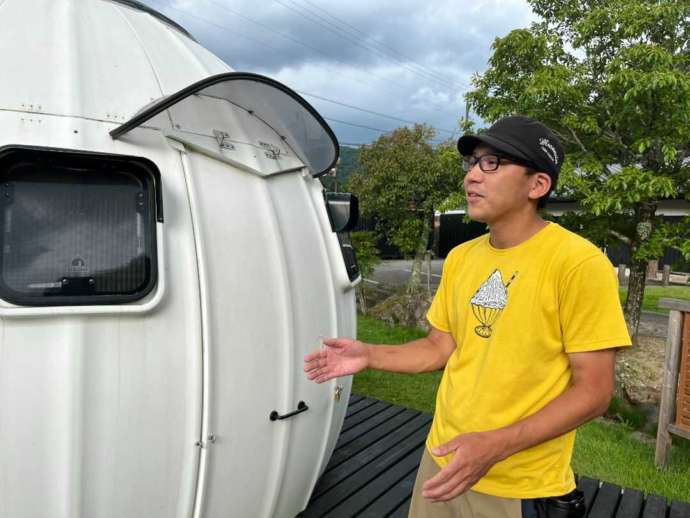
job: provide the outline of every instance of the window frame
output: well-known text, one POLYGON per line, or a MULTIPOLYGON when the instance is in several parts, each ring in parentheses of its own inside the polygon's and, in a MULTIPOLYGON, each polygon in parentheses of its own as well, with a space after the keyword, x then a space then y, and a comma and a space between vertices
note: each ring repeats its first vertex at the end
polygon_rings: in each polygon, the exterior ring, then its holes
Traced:
MULTIPOLYGON (((18 292, 6 284, 2 270, 3 257, 0 257, 0 299, 15 305, 27 307, 94 306, 117 305, 138 301, 144 298, 152 292, 159 282, 158 235, 158 225, 164 222, 160 171, 154 162, 144 157, 49 147, 20 145, 8 145, 0 147, 0 168, 7 161, 12 160, 16 161, 18 157, 31 160, 35 163, 48 159, 57 170, 67 167, 79 166, 95 173, 100 169, 116 164, 122 173, 130 174, 147 183, 154 195, 148 199, 153 201, 145 226, 145 233, 149 238, 148 249, 150 253, 149 274, 147 281, 143 287, 132 293, 107 294, 29 295, 18 292)), ((0 170, 3 180, 5 172, 0 170)), ((0 246, 5 243, 2 236, 0 246)))

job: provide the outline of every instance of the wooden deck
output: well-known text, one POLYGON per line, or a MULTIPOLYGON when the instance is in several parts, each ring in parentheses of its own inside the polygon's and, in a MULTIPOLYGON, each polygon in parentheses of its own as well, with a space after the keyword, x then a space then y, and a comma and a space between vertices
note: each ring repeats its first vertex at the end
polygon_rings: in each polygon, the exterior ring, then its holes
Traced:
MULTIPOLYGON (((392 517, 406 517, 417 468, 422 454, 427 433, 431 423, 431 416, 414 410, 359 396, 351 396, 343 428, 331 460, 315 488, 308 507, 300 516, 305 518, 326 517, 330 518, 361 517, 379 518, 392 517)), ((640 491, 582 477, 578 481, 578 487, 585 493, 589 518, 690 518, 690 503, 667 502, 665 498, 650 494, 646 499, 640 491)))

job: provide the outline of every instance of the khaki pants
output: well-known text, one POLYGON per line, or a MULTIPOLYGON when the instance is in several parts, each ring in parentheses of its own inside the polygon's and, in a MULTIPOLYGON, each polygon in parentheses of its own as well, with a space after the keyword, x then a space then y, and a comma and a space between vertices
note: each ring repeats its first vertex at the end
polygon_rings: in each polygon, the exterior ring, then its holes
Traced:
POLYGON ((440 469, 425 448, 418 471, 411 501, 408 518, 522 518, 522 501, 518 499, 503 498, 475 492, 471 490, 447 502, 431 503, 422 496, 422 486, 424 482, 438 473, 440 469))

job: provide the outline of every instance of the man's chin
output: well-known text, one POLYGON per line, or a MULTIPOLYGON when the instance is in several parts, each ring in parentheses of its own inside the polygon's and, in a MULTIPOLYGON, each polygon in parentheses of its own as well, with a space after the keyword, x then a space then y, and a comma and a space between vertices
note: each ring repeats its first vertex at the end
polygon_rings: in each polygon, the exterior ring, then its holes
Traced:
POLYGON ((481 223, 487 223, 487 220, 485 216, 481 212, 477 211, 468 210, 467 212, 467 216, 473 221, 481 223))

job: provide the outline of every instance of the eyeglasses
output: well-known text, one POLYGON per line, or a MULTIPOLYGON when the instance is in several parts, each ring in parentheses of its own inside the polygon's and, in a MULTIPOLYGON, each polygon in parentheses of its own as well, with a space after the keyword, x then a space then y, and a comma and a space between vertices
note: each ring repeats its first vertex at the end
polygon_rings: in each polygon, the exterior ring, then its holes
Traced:
POLYGON ((481 171, 490 173, 496 171, 502 163, 511 163, 530 167, 527 162, 504 155, 497 154, 491 153, 493 154, 486 154, 476 157, 472 155, 463 157, 462 164, 464 172, 469 172, 478 163, 481 171))

